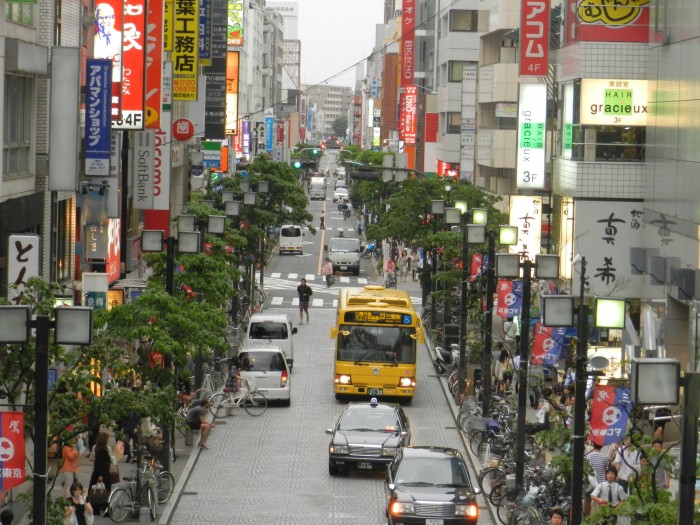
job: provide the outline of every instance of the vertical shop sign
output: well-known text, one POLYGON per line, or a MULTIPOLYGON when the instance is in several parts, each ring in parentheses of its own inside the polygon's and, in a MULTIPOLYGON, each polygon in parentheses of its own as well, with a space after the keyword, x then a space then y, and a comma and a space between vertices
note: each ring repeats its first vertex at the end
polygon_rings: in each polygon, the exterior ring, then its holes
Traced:
POLYGON ((137 209, 153 209, 154 191, 154 168, 155 146, 155 130, 146 130, 135 133, 135 140, 132 171, 133 170, 133 183, 134 200, 133 207, 137 209))
POLYGON ((213 0, 199 0, 199 29, 198 54, 200 61, 200 65, 210 65, 211 53, 211 13, 213 0))
POLYGON ((145 125, 145 83, 146 61, 146 18, 147 12, 145 0, 131 0, 124 6, 123 19, 123 41, 121 91, 121 117, 113 122, 113 129, 141 130, 145 125))
POLYGON ((146 85, 145 94, 146 116, 146 128, 153 129, 159 129, 162 110, 163 58, 163 37, 164 33, 163 26, 164 21, 163 2, 150 1, 148 5, 146 42, 146 85))
POLYGON ((243 39, 244 35, 243 26, 243 0, 228 0, 227 33, 227 46, 239 47, 243 45, 243 39))
POLYGON ((163 25, 163 51, 172 51, 173 41, 174 9, 173 0, 164 0, 163 6, 164 10, 163 25))
POLYGON ((39 235, 10 235, 9 239, 7 263, 8 287, 8 299, 14 303, 18 303, 24 288, 30 278, 39 276, 40 251, 41 251, 39 235))
POLYGON ((542 207, 542 198, 538 196, 512 196, 510 199, 510 219, 508 223, 518 227, 518 240, 517 244, 510 246, 509 253, 518 253, 523 260, 528 259, 533 260, 532 255, 540 252, 541 235, 542 207))
POLYGON ((520 76, 548 76, 548 53, 550 34, 550 0, 522 0, 521 7, 520 76))
POLYGON ((117 120, 121 114, 121 85, 123 65, 123 19, 124 9, 123 0, 103 0, 95 7, 94 22, 95 33, 93 39, 93 58, 110 59, 113 63, 111 101, 111 114, 113 120, 117 120))
POLYGON ((545 182, 545 142, 546 122, 547 84, 520 84, 519 89, 518 116, 518 141, 516 165, 516 180, 518 188, 543 189, 545 182))
POLYGON ((238 121, 238 97, 239 75, 239 52, 230 50, 227 54, 226 65, 226 103, 225 132, 227 135, 236 134, 237 132, 236 126, 238 121))
POLYGON ((174 39, 171 57, 173 64, 173 100, 197 101, 198 65, 199 0, 174 0, 174 39))
POLYGON ((111 91, 113 62, 108 59, 86 59, 86 94, 85 137, 85 175, 90 176, 108 176, 110 172, 111 108, 111 91))

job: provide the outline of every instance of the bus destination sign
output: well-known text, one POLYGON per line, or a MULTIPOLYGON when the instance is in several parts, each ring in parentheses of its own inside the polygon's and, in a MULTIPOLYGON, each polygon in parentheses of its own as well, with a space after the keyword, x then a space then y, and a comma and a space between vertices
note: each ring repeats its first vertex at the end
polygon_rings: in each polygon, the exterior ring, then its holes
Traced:
POLYGON ((411 314, 395 312, 373 311, 349 311, 345 313, 344 322, 349 323, 367 323, 382 324, 405 325, 412 325, 412 318, 411 314))

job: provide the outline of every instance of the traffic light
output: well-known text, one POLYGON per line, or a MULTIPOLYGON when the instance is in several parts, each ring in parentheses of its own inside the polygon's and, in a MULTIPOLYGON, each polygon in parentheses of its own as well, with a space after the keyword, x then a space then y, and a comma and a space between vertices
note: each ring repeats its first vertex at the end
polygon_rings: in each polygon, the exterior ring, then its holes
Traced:
POLYGON ((293 168, 297 169, 301 169, 302 167, 302 162, 299 160, 294 160, 292 164, 293 168))
POLYGON ((313 155, 318 155, 318 149, 313 149, 313 155))
POLYGON ((312 170, 316 170, 317 168, 317 162, 314 160, 307 160, 309 159, 302 161, 301 165, 303 169, 312 170))
POLYGON ((382 172, 377 171, 373 168, 368 166, 360 166, 358 170, 350 173, 350 177, 352 180, 356 180, 379 181, 382 172))

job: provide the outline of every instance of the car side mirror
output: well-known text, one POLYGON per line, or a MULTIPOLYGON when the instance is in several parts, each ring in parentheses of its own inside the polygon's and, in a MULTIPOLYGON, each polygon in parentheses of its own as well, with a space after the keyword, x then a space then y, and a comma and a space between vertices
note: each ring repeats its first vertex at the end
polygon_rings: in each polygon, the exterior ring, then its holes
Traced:
POLYGON ((292 335, 296 334, 298 331, 297 327, 293 327, 292 330, 292 335))
POLYGON ((333 433, 333 429, 331 428, 327 428, 325 431, 326 434, 332 435, 333 433))
POLYGON ((390 491, 394 491, 396 489, 396 485, 394 483, 390 483, 388 484, 388 488, 390 491))

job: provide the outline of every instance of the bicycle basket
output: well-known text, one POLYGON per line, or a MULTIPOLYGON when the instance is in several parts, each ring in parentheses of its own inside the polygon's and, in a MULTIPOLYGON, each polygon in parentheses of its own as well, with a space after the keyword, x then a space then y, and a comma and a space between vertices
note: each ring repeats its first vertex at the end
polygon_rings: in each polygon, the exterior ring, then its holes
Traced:
POLYGON ((506 488, 509 492, 510 491, 514 490, 516 487, 516 478, 515 474, 507 474, 506 477, 506 488))
POLYGON ((495 453, 497 451, 487 444, 487 445, 484 449, 480 455, 480 461, 482 468, 493 467, 499 466, 502 458, 502 456, 495 453))
POLYGON ((471 416, 468 420, 468 426, 469 430, 474 431, 485 431, 487 427, 487 419, 482 417, 476 416, 471 416))
POLYGON ((161 438, 155 436, 146 438, 144 445, 151 455, 159 455, 162 451, 163 442, 161 438))
POLYGON ((247 389, 250 393, 255 393, 258 389, 258 387, 256 378, 251 376, 252 377, 245 377, 244 379, 245 385, 247 389))

